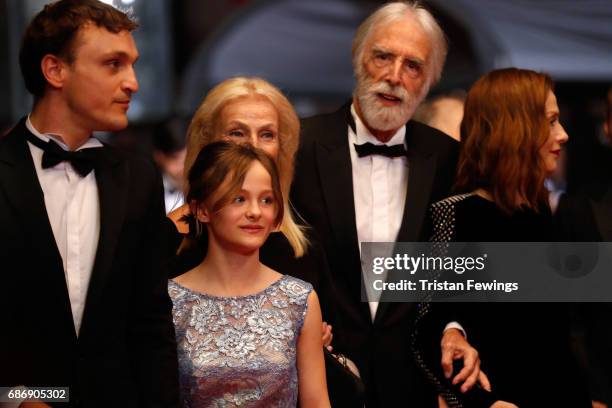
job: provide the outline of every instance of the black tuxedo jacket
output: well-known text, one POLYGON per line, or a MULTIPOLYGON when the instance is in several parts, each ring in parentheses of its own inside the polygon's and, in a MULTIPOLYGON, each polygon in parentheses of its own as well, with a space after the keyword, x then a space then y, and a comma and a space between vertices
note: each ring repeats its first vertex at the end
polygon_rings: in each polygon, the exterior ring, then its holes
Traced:
MULTIPOLYGON (((435 394, 413 363, 408 342, 414 311, 413 303, 380 303, 373 323, 368 304, 361 301, 362 277, 355 216, 350 148, 348 141, 348 128, 351 120, 349 103, 335 113, 316 116, 302 121, 302 137, 297 159, 291 199, 299 214, 316 230, 322 241, 330 266, 331 273, 337 294, 334 300, 322 299, 322 302, 333 301, 338 312, 334 329, 334 346, 337 351, 345 353, 357 363, 365 383, 368 407, 399 407, 410 403, 417 407, 436 406, 435 394)), ((408 187, 403 218, 397 241, 418 241, 427 239, 424 225, 429 204, 448 195, 454 177, 459 144, 446 134, 411 120, 406 126, 406 143, 409 164, 408 187)))
POLYGON ((100 203, 100 235, 79 337, 75 332, 62 262, 47 215, 43 194, 26 140, 27 129, 23 119, 0 143, 0 224, 1 228, 0 263, 0 386, 57 386, 70 387, 70 406, 97 407, 170 407, 178 404, 178 375, 176 349, 164 262, 161 257, 164 241, 161 226, 164 218, 161 181, 152 164, 144 160, 131 159, 108 145, 103 148, 95 171, 100 203))

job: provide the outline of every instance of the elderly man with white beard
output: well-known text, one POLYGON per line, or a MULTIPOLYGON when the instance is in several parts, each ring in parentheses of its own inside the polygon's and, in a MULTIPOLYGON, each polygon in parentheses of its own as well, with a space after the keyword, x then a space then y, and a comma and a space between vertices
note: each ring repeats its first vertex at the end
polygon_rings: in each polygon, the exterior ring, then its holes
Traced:
MULTIPOLYGON (((446 134, 411 120, 414 111, 440 77, 447 51, 445 36, 432 15, 418 3, 396 2, 384 5, 366 19, 357 30, 353 44, 353 62, 357 84, 352 100, 336 112, 304 119, 302 123, 302 138, 292 190, 292 201, 298 212, 321 238, 333 276, 336 296, 321 302, 333 302, 338 313, 334 327, 334 351, 345 354, 357 364, 366 387, 367 407, 437 406, 437 392, 412 359, 409 342, 416 306, 412 303, 361 302, 362 272, 359 243, 364 242, 424 241, 428 239, 425 224, 428 205, 448 195, 453 181, 459 144, 446 134)), ((478 353, 468 344, 458 323, 445 321, 440 330, 442 367, 444 374, 465 391, 479 380, 486 386, 486 380, 480 372, 478 353), (463 369, 453 371, 453 360, 462 360, 463 369)))

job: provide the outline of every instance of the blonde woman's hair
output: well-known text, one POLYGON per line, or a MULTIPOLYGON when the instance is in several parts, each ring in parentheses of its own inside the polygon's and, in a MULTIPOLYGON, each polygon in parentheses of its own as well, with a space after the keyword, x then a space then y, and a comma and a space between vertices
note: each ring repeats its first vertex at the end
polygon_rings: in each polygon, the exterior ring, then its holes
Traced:
MULTIPOLYGON (((265 98, 277 111, 279 118, 279 155, 276 164, 278 169, 285 210, 280 229, 287 239, 292 247, 296 257, 301 257, 305 252, 308 245, 308 241, 304 234, 303 227, 297 224, 289 202, 289 195, 294 169, 294 158, 299 144, 300 122, 289 100, 274 86, 261 78, 249 77, 236 77, 225 80, 213 88, 206 96, 194 115, 188 130, 187 145, 184 173, 187 176, 198 154, 203 147, 212 142, 219 140, 221 136, 216 133, 222 109, 229 103, 241 98, 258 97, 265 98)), ((185 190, 189 189, 188 180, 185 180, 185 190)))

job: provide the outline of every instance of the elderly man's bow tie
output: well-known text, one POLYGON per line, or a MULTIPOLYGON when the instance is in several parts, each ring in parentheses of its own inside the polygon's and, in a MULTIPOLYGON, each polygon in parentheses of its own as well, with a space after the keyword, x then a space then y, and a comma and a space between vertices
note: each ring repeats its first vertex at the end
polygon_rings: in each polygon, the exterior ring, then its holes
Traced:
POLYGON ((406 150, 403 144, 398 144, 389 146, 387 145, 376 145, 368 142, 363 144, 354 144, 355 149, 357 153, 360 158, 371 155, 380 155, 385 156, 391 158, 406 156, 406 150))
POLYGON ((58 144, 51 140, 45 142, 36 136, 29 134, 27 140, 44 151, 42 158, 42 168, 44 169, 52 167, 63 161, 69 162, 73 167, 77 173, 84 177, 94 169, 97 155, 103 148, 88 148, 76 151, 67 151, 61 148, 58 144))

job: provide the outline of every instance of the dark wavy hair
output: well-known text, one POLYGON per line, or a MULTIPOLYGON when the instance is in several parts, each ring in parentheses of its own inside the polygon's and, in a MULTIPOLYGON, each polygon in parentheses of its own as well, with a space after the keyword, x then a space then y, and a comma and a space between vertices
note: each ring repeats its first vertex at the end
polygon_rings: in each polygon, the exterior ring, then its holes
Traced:
POLYGON ((549 91, 554 91, 554 84, 549 75, 524 69, 508 68, 493 71, 480 78, 470 89, 466 98, 464 115, 461 125, 461 149, 455 188, 459 191, 468 192, 481 188, 491 194, 494 202, 506 213, 510 213, 524 206, 537 211, 547 204, 548 193, 544 185, 546 173, 539 151, 549 138, 550 130, 546 115, 545 106, 549 91))
POLYGON ((113 33, 118 33, 122 31, 133 31, 139 25, 127 15, 110 5, 94 0, 62 0, 47 5, 35 16, 28 26, 23 36, 19 56, 19 64, 27 90, 36 97, 42 97, 46 86, 46 80, 41 70, 41 61, 44 56, 50 54, 62 58, 69 63, 74 62, 74 53, 75 39, 79 29, 88 24, 94 24, 113 33))

